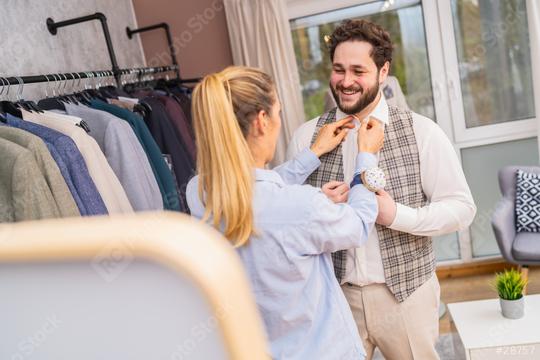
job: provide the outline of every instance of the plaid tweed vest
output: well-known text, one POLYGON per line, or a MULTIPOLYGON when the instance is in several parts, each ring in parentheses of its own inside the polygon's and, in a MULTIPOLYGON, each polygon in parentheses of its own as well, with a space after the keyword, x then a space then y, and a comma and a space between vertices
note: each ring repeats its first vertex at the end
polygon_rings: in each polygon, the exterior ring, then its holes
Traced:
MULTIPOLYGON (((419 154, 412 124, 412 113, 389 106, 389 123, 385 128, 385 138, 384 145, 379 154, 379 167, 386 173, 387 183, 385 189, 393 198, 396 202, 414 208, 422 207, 428 203, 421 186, 421 180, 419 154)), ((376 225, 387 287, 394 295, 399 302, 403 301, 432 276, 435 269, 435 260, 431 238, 418 236, 389 229, 380 225, 376 225)), ((342 144, 335 149, 320 158, 321 164, 319 168, 309 176, 306 183, 318 187, 332 180, 344 181, 342 144)), ((344 278, 346 269, 346 249, 332 254, 335 274, 339 282, 344 278)), ((312 140, 313 144, 321 127, 336 120, 336 108, 320 116, 312 140)))

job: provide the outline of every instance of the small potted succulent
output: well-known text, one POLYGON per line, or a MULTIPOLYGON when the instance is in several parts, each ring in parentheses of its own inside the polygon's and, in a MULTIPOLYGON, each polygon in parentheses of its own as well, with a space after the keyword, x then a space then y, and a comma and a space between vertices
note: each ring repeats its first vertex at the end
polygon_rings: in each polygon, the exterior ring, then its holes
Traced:
POLYGON ((506 270, 501 273, 497 273, 495 278, 494 287, 498 292, 502 313, 503 316, 510 319, 518 319, 524 316, 524 300, 523 291, 527 283, 527 282, 515 268, 510 270, 506 270))

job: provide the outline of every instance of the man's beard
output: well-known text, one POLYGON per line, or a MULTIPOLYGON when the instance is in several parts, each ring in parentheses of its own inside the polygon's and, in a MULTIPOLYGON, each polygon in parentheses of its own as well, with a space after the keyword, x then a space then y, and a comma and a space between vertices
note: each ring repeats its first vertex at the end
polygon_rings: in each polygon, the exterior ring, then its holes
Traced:
POLYGON ((344 90, 343 86, 337 85, 335 90, 330 84, 331 91, 337 105, 342 112, 348 115, 356 114, 360 112, 373 102, 376 98, 378 94, 380 86, 377 80, 376 85, 366 90, 359 86, 352 89, 356 90, 360 90, 361 94, 357 102, 352 105, 353 106, 346 107, 341 103, 338 92, 344 90))

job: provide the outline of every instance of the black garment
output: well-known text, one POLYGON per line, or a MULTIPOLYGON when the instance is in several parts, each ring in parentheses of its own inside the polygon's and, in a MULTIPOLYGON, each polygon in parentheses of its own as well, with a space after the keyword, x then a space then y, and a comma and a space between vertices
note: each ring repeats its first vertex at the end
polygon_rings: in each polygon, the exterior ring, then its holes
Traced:
POLYGON ((150 106, 152 111, 148 113, 144 120, 157 144, 163 154, 169 154, 172 159, 173 171, 181 191, 180 195, 181 199, 182 212, 188 212, 188 209, 185 195, 187 184, 195 173, 195 165, 190 156, 185 145, 182 141, 182 139, 177 130, 168 117, 165 107, 161 101, 152 97, 145 97, 142 101, 150 106))
POLYGON ((106 98, 111 99, 118 99, 118 92, 117 94, 118 89, 114 87, 110 86, 100 87, 99 90, 100 94, 106 98))
POLYGON ((187 95, 178 89, 173 89, 172 91, 175 96, 174 98, 175 98, 182 108, 189 124, 192 126, 192 121, 191 104, 192 106, 191 98, 187 95))
POLYGON ((47 110, 64 110, 65 112, 65 105, 58 98, 54 97, 55 98, 47 98, 40 100, 39 99, 38 105, 40 109, 47 110))
POLYGON ((104 86, 99 88, 99 92, 104 96, 108 98, 111 98, 118 99, 119 96, 127 97, 131 97, 127 92, 120 88, 113 86, 104 86))

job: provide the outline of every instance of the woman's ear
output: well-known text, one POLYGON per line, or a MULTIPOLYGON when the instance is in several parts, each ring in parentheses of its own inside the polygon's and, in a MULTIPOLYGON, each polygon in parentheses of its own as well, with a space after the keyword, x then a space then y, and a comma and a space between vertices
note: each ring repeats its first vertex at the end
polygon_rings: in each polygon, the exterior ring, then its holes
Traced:
POLYGON ((258 136, 263 135, 266 133, 268 126, 268 122, 269 118, 267 113, 264 110, 260 110, 254 120, 252 122, 252 133, 254 136, 258 136))

